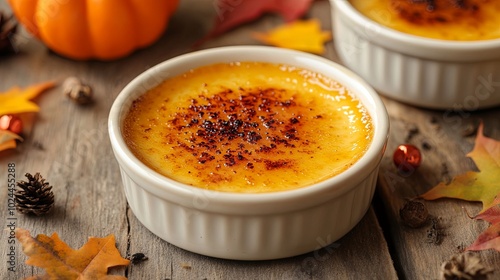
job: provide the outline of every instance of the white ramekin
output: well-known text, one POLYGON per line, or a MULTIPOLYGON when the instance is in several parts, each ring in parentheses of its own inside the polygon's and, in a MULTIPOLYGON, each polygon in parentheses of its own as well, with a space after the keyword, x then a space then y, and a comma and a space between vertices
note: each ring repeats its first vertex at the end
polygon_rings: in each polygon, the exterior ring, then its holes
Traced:
POLYGON ((201 254, 221 258, 245 260, 261 260, 288 257, 312 251, 336 241, 356 225, 368 209, 374 192, 379 164, 384 152, 388 134, 389 124, 387 112, 376 92, 355 74, 343 67, 324 58, 300 52, 270 47, 240 46, 211 49, 187 54, 166 61, 148 70, 129 83, 116 98, 109 115, 109 131, 111 144, 120 168, 126 197, 131 208, 138 219, 152 232, 168 242, 184 249, 201 254), (339 175, 314 185, 294 190, 271 193, 254 194, 228 193, 206 190, 178 183, 153 171, 137 159, 127 147, 122 136, 122 122, 133 100, 165 79, 197 67, 214 63, 235 61, 253 61, 288 64, 312 70, 337 80, 355 93, 372 116, 375 129, 373 140, 365 155, 349 169, 339 175))
POLYGON ((500 39, 493 40, 465 42, 430 39, 411 35, 388 28, 371 20, 360 13, 346 0, 331 0, 333 24, 336 50, 343 64, 358 74, 374 87, 379 93, 396 100, 406 103, 427 108, 438 109, 453 109, 470 111, 500 105, 500 39))

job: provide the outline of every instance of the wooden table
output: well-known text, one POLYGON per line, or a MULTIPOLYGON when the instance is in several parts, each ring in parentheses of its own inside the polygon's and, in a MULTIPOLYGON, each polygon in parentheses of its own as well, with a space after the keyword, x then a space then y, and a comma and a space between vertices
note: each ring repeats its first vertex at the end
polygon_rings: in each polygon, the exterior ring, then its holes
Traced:
MULTIPOLYGON (((304 255, 279 260, 246 262, 216 259, 195 254, 178 248, 158 238, 141 225, 128 207, 123 191, 118 166, 111 151, 107 129, 108 112, 116 96, 125 85, 137 75, 153 65, 180 54, 193 51, 192 45, 210 30, 215 16, 214 1, 182 0, 167 32, 157 43, 126 58, 111 62, 73 61, 51 53, 40 43, 24 35, 18 36, 20 52, 14 56, 0 57, 0 92, 16 85, 25 86, 47 80, 63 81, 67 76, 75 76, 92 86, 95 93, 95 105, 81 108, 61 94, 61 87, 54 88, 35 100, 41 109, 31 130, 17 149, 0 152, 0 199, 1 203, 0 220, 7 226, 7 163, 15 163, 17 180, 24 179, 24 173, 40 172, 53 186, 56 202, 52 212, 47 216, 33 217, 17 214, 17 227, 28 229, 34 234, 51 234, 56 231, 62 239, 75 249, 82 246, 89 236, 104 237, 111 233, 116 236, 118 248, 123 256, 141 252, 147 255, 150 259, 139 264, 112 270, 113 273, 127 276, 131 279, 410 279, 438 279, 441 264, 462 251, 487 227, 486 223, 469 219, 467 213, 477 213, 481 207, 480 203, 470 203, 448 199, 425 203, 430 213, 438 222, 435 233, 439 234, 439 240, 428 237, 432 224, 416 229, 403 226, 399 217, 399 210, 407 199, 421 194, 439 182, 449 180, 454 176, 474 168, 473 162, 464 155, 472 149, 474 137, 462 135, 468 126, 483 119, 486 135, 500 140, 500 113, 499 109, 454 112, 424 110, 384 98, 391 120, 391 130, 387 151, 381 166, 377 191, 371 207, 362 220, 352 231, 326 249, 304 255), (420 148, 423 154, 423 165, 410 176, 399 175, 392 161, 392 152, 400 143, 411 143, 420 148)), ((257 21, 245 25, 203 44, 201 48, 231 45, 260 44, 251 37, 251 32, 268 30, 282 23, 282 19, 275 15, 266 15, 257 21)), ((43 272, 42 270, 25 265, 26 258, 18 247, 16 273, 8 272, 5 253, 0 258, 0 279, 16 279, 43 272)), ((320 19, 323 29, 331 30, 330 6, 328 1, 316 1, 306 16, 320 19)), ((500 253, 491 250, 477 253, 486 265, 496 270, 500 269, 500 253)), ((0 252, 8 252, 7 231, 1 231, 0 252)), ((338 61, 332 42, 328 42, 325 57, 338 61)), ((492 278, 500 277, 498 270, 492 278)), ((7 8, 4 2, 0 7, 7 8)))

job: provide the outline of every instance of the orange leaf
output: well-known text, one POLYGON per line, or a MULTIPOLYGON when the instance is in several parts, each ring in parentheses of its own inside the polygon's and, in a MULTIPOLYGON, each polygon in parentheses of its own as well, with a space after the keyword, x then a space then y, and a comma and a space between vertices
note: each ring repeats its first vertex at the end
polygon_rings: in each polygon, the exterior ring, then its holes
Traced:
POLYGON ((311 20, 297 21, 287 24, 278 27, 265 34, 258 33, 254 34, 255 37, 265 43, 280 47, 294 49, 319 54, 324 53, 324 43, 332 39, 331 31, 321 31, 320 21, 312 18, 311 20))
POLYGON ((60 240, 57 234, 53 233, 51 237, 41 234, 35 238, 31 237, 29 231, 22 229, 16 229, 16 237, 21 243, 23 248, 23 252, 29 257, 25 264, 39 267, 45 269, 47 275, 35 276, 31 279, 126 279, 125 277, 116 275, 107 275, 108 268, 116 266, 129 265, 129 260, 122 258, 119 252, 115 246, 115 239, 113 235, 102 238, 91 237, 87 243, 78 250, 71 249, 67 244, 60 240))
POLYGON ((483 208, 481 213, 487 209, 495 205, 495 200, 500 191, 500 156, 500 141, 485 137, 483 134, 483 124, 480 124, 477 135, 474 148, 467 156, 473 159, 480 172, 470 171, 464 174, 456 176, 450 184, 441 183, 420 197, 428 200, 432 200, 445 197, 454 198, 470 201, 479 201, 483 203, 483 208))
POLYGON ((30 101, 41 93, 48 89, 53 87, 56 84, 53 82, 46 82, 30 86, 22 90, 18 87, 13 87, 6 92, 0 94, 0 115, 11 114, 23 113, 28 112, 38 112, 39 108, 36 104, 30 101))

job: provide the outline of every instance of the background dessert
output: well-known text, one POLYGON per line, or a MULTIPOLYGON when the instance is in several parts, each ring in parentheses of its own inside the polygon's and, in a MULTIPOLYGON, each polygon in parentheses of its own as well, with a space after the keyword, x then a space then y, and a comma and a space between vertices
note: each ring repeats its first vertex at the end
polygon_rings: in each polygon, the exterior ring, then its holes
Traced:
MULTIPOLYGON (((400 31, 375 21, 362 13, 352 5, 352 1, 339 1, 331 0, 332 8, 335 47, 341 61, 367 81, 381 94, 398 101, 425 108, 462 111, 472 111, 500 105, 500 88, 497 83, 500 79, 500 39, 464 41, 456 40, 447 40, 418 36, 400 31)), ((390 23, 395 15, 390 13, 389 5, 386 9, 379 10, 379 17, 384 18, 384 22, 390 23)), ((404 1, 406 7, 414 4, 420 9, 427 8, 424 0, 411 5, 411 1, 404 1)), ((427 26, 429 33, 442 31, 439 23, 434 26, 427 26)), ((377 14, 377 9, 367 12, 377 14)), ((493 6, 498 5, 492 2, 485 2, 493 6)), ((436 3, 435 12, 440 7, 436 3)), ((481 5, 480 11, 486 10, 481 5)), ((385 1, 386 5, 393 2, 385 1)))
POLYGON ((424 37, 447 40, 462 40, 464 41, 496 39, 500 38, 500 20, 498 16, 500 12, 500 2, 489 0, 432 0, 428 1, 420 0, 350 0, 353 6, 363 14, 372 20, 388 27, 405 33, 424 37))

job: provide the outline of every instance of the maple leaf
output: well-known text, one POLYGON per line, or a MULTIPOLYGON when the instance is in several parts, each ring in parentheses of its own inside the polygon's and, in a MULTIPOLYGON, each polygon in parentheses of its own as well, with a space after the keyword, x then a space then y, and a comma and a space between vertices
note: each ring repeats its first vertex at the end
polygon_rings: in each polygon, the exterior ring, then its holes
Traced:
POLYGON ((301 16, 308 10, 313 0, 215 0, 214 5, 217 13, 217 17, 213 28, 209 33, 200 43, 206 40, 220 35, 240 25, 257 19, 266 12, 279 14, 288 22, 298 19, 301 16))
POLYGON ((487 209, 475 217, 473 218, 483 220, 493 224, 483 232, 479 236, 473 244, 469 246, 466 250, 479 250, 494 249, 500 252, 500 193, 499 193, 493 203, 495 205, 487 209))
POLYGON ((479 201, 483 203, 483 208, 480 213, 495 205, 495 200, 500 192, 500 142, 484 136, 483 131, 483 124, 481 123, 479 127, 475 141, 475 145, 473 149, 467 156, 472 158, 480 172, 471 171, 455 177, 450 184, 440 183, 429 191, 420 196, 427 200, 432 200, 445 197, 454 198, 470 201, 479 201))
POLYGON ((258 39, 265 43, 280 47, 293 49, 310 52, 318 54, 322 54, 324 51, 324 42, 331 40, 332 36, 330 31, 321 31, 320 22, 316 19, 310 19, 312 20, 297 21, 280 26, 264 34, 260 33, 255 33, 254 36, 258 39))
POLYGON ((39 267, 45 269, 46 275, 36 276, 27 279, 79 279, 84 280, 89 279, 102 279, 111 280, 126 279, 125 277, 116 275, 107 275, 108 268, 116 266, 125 266, 129 264, 129 260, 122 258, 119 252, 115 246, 115 239, 113 235, 102 238, 91 237, 86 244, 77 250, 72 249, 58 237, 57 233, 53 233, 50 237, 39 233, 36 238, 32 238, 28 230, 18 228, 16 231, 16 238, 21 242, 24 253, 29 257, 25 264, 39 267))
POLYGON ((498 193, 496 198, 493 202, 494 205, 481 213, 474 217, 476 219, 484 220, 492 224, 500 223, 500 193, 498 193))
POLYGON ((39 108, 34 102, 30 101, 41 93, 48 89, 53 87, 56 84, 53 82, 43 82, 45 83, 36 84, 28 87, 22 90, 21 88, 17 87, 13 87, 4 93, 0 93, 0 115, 11 114, 23 113, 30 112, 38 112, 39 108))

